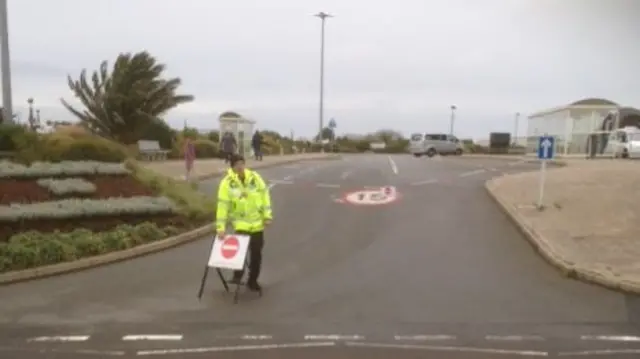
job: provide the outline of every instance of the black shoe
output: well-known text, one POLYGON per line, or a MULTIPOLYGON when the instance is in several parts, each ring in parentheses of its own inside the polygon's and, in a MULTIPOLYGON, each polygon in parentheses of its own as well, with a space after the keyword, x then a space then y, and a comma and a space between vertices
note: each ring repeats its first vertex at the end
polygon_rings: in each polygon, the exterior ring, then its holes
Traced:
POLYGON ((247 288, 252 291, 256 292, 260 292, 262 291, 262 287, 257 281, 247 282, 247 288))

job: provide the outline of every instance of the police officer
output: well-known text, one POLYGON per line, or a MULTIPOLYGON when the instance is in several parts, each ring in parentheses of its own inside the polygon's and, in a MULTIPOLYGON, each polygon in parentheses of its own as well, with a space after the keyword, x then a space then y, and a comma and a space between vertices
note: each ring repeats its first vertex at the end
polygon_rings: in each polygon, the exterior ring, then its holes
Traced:
MULTIPOLYGON (((230 168, 219 185, 216 218, 216 229, 218 238, 224 238, 227 222, 230 222, 236 234, 250 235, 249 252, 249 275, 246 286, 253 291, 260 291, 261 287, 258 281, 261 268, 262 256, 262 251, 264 244, 264 228, 272 222, 272 216, 271 203, 269 190, 261 176, 255 171, 245 168, 245 160, 241 155, 233 154, 230 158, 230 168)), ((243 275, 243 270, 234 272, 231 283, 239 283, 243 275)))

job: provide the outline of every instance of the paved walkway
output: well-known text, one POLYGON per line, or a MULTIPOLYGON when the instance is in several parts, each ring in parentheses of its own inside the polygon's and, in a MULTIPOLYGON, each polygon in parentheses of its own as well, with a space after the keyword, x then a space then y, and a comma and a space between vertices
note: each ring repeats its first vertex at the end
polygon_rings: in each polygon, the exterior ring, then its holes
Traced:
POLYGON ((538 194, 539 172, 534 172, 502 177, 490 181, 487 186, 499 199, 510 206, 513 213, 539 236, 542 246, 554 254, 579 276, 609 286, 640 292, 640 208, 640 165, 638 161, 571 161, 567 167, 550 170, 547 177, 544 200, 545 210, 540 212, 534 207, 538 194))
MULTIPOLYGON (((301 160, 320 159, 325 158, 333 154, 313 153, 306 154, 265 156, 263 161, 256 161, 252 159, 247 159, 247 166, 250 168, 261 168, 273 165, 301 161, 301 160)), ((228 165, 221 159, 199 159, 194 162, 193 175, 197 178, 204 178, 221 173, 227 169, 228 165)), ((173 160, 169 161, 162 161, 145 163, 146 167, 162 174, 176 178, 184 178, 185 170, 185 165, 184 160, 173 160)))

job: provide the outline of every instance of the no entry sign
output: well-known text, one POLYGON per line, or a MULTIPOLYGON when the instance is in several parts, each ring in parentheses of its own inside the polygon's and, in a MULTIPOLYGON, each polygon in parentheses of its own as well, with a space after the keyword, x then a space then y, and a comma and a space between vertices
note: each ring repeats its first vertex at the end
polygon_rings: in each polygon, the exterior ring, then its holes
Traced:
POLYGON ((208 267, 217 268, 240 270, 243 268, 246 257, 250 237, 245 235, 227 235, 223 240, 216 238, 214 241, 209 258, 208 267))
POLYGON ((389 204, 396 201, 398 198, 398 194, 396 188, 392 186, 388 186, 377 189, 367 189, 356 191, 346 193, 338 202, 362 206, 373 206, 389 204))
POLYGON ((221 247, 221 256, 226 259, 231 259, 237 255, 239 247, 239 244, 237 238, 232 236, 230 236, 225 239, 224 239, 222 244, 221 247))

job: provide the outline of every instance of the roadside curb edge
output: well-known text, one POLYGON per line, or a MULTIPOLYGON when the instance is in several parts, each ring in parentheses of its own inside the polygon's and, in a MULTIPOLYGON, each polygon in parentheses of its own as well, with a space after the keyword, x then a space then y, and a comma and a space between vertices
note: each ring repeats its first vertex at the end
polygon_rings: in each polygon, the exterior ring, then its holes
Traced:
POLYGON ((636 294, 640 294, 640 282, 612 278, 613 274, 609 275, 579 266, 571 261, 565 259, 550 246, 545 238, 541 235, 519 214, 515 208, 497 194, 494 189, 494 179, 485 182, 485 188, 490 198, 496 202, 501 209, 540 255, 548 262, 569 278, 574 278, 585 282, 599 285, 614 290, 636 294))

